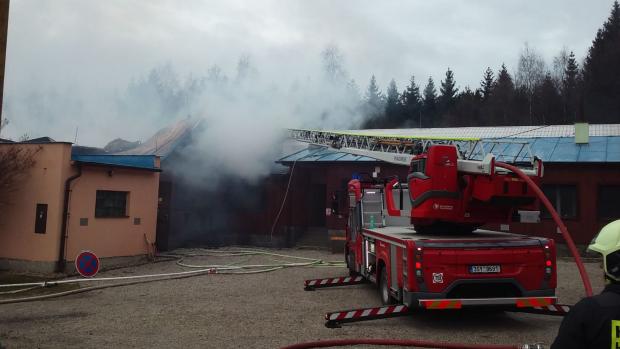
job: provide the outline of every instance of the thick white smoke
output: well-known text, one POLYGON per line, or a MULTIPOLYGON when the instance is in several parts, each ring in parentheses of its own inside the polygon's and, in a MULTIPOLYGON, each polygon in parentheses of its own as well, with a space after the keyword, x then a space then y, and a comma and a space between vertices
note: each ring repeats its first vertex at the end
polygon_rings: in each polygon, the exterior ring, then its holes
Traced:
POLYGON ((370 1, 274 1, 169 1, 131 2, 116 0, 102 2, 20 0, 11 2, 8 36, 3 115, 10 122, 0 133, 0 137, 47 136, 63 141, 77 141, 79 145, 100 146, 117 137, 133 141, 147 139, 159 129, 188 116, 205 118, 205 133, 194 145, 196 157, 208 157, 212 170, 253 178, 268 171, 277 152, 278 131, 286 127, 347 128, 360 124, 358 83, 363 90, 374 73, 381 89, 394 77, 401 91, 413 73, 420 83, 431 74, 438 84, 447 67, 454 69, 459 85, 477 86, 487 65, 496 69, 502 61, 511 66, 524 40, 544 49, 542 55, 550 59, 564 44, 581 56, 609 9, 608 2, 592 3, 585 12, 580 2, 554 0, 546 4, 484 0, 474 6, 468 3, 413 1, 399 1, 382 4, 370 1), (328 42, 337 42, 345 57, 338 49, 324 48, 328 42), (558 15, 548 19, 550 10, 558 15))
MULTIPOLYGON (((446 1, 397 1, 386 3, 346 0, 342 1, 266 0, 258 2, 240 0, 218 1, 189 0, 182 2, 167 0, 136 2, 122 1, 21 0, 11 2, 9 22, 5 83, 5 112, 10 124, 0 132, 0 137, 49 136, 59 140, 73 141, 78 128, 78 143, 101 146, 114 137, 145 139, 170 121, 171 115, 158 115, 158 100, 142 105, 131 114, 118 112, 115 99, 123 99, 128 81, 167 61, 177 70, 181 87, 190 72, 202 77, 210 65, 217 64, 232 77, 241 52, 251 52, 264 88, 276 84, 282 96, 292 87, 300 86, 312 102, 312 96, 323 97, 324 87, 314 91, 306 85, 308 79, 316 83, 318 77, 313 70, 318 54, 329 41, 337 43, 347 58, 349 72, 363 90, 373 73, 382 89, 393 77, 401 91, 414 73, 420 83, 432 74, 437 84, 449 66, 455 73, 458 85, 476 88, 487 66, 497 69, 502 62, 514 67, 522 42, 529 41, 549 61, 564 45, 582 58, 594 34, 609 11, 609 1, 593 2, 584 8, 579 0, 536 2, 482 0, 475 4, 446 1)), ((338 125, 339 117, 327 114, 322 116, 338 125)), ((298 107, 302 112, 311 106, 303 103, 298 107)), ((327 101, 339 95, 327 93, 327 101)))
POLYGON ((259 68, 254 67, 247 56, 241 58, 235 78, 223 78, 221 71, 217 80, 212 76, 205 81, 201 93, 193 97, 187 109, 187 114, 204 120, 193 135, 194 141, 184 152, 184 156, 192 161, 186 161, 188 168, 175 169, 196 185, 216 185, 219 178, 232 176, 252 182, 269 173, 274 166, 274 161, 283 155, 283 145, 285 137, 285 128, 350 128, 359 125, 362 120, 359 94, 352 85, 344 68, 342 57, 326 56, 325 52, 338 52, 333 46, 325 50, 314 72, 309 72, 314 78, 301 79, 297 78, 266 76, 262 75, 259 68), (337 75, 330 69, 335 65, 339 71, 337 75))

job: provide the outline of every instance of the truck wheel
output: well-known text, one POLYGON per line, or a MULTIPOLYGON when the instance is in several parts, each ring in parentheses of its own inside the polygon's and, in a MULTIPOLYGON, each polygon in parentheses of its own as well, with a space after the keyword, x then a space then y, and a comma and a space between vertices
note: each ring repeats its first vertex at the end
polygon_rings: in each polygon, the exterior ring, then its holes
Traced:
POLYGON ((389 289, 386 270, 385 271, 385 267, 382 267, 380 271, 379 288, 379 292, 381 300, 384 305, 394 304, 394 301, 390 294, 389 289))
POLYGON ((353 254, 347 253, 346 256, 346 264, 349 271, 349 276, 353 277, 359 275, 355 268, 355 255, 353 254))

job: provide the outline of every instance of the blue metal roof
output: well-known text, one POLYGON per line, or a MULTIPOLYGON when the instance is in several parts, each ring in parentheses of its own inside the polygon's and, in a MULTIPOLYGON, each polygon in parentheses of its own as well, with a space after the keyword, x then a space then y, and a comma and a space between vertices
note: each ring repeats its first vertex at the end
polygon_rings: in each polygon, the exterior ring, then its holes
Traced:
POLYGON ((620 137, 616 136, 594 136, 589 138, 589 143, 585 144, 576 144, 573 137, 554 137, 534 138, 528 140, 533 153, 544 161, 549 162, 620 162, 620 137))
MULTIPOLYGON (((532 153, 546 162, 620 162, 620 136, 589 136, 589 144, 576 144, 573 137, 551 137, 519 138, 513 140, 521 142, 529 142, 532 153)), ((377 162, 378 160, 363 156, 359 156, 340 152, 336 150, 318 147, 309 147, 280 159, 276 162, 353 162, 377 162)), ((502 149, 496 149, 492 152, 506 155, 497 159, 501 161, 510 161, 519 150, 520 146, 515 144, 505 144, 502 149)), ((500 138, 505 141, 512 138, 500 138)), ((517 161, 525 159, 519 157, 517 161)))
POLYGON ((100 165, 148 170, 155 171, 162 171, 157 167, 155 166, 156 162, 156 155, 72 155, 71 159, 74 161, 87 164, 100 165))
POLYGON ((282 158, 277 161, 278 163, 291 162, 355 162, 377 162, 378 160, 368 157, 355 155, 321 147, 310 147, 282 158))

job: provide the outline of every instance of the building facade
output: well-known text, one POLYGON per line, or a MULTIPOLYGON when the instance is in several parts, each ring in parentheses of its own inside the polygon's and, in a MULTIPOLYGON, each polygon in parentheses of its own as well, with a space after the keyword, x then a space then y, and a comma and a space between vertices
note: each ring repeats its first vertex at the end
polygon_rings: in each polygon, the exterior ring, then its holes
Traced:
MULTIPOLYGON (((160 179, 157 233, 157 246, 161 251, 180 247, 217 246, 235 244, 281 246, 304 245, 328 245, 331 237, 343 237, 348 213, 346 184, 354 176, 371 176, 374 171, 382 178, 396 175, 404 179, 407 175, 408 167, 381 162, 367 157, 347 154, 330 149, 310 147, 306 144, 283 145, 283 157, 279 159, 269 175, 249 183, 232 175, 216 180, 210 177, 209 165, 200 157, 192 156, 188 150, 206 125, 187 119, 160 131, 151 139, 129 152, 135 154, 159 154, 162 158, 163 173, 160 179)), ((413 135, 429 138, 462 138, 488 140, 505 139, 529 143, 534 154, 545 161, 545 174, 542 180, 543 189, 561 214, 578 244, 587 244, 602 225, 620 216, 618 199, 620 187, 620 124, 608 125, 590 125, 583 140, 575 138, 575 125, 377 130, 354 131, 393 135, 413 135)), ((510 231, 561 239, 547 213, 542 211, 540 224, 509 223, 510 231)), ((498 230, 500 226, 487 226, 498 230)))
MULTIPOLYGON (((620 218, 620 124, 607 125, 590 125, 584 141, 576 142, 574 125, 505 127, 372 130, 362 131, 376 134, 403 135, 415 135, 425 137, 470 137, 485 140, 508 140, 528 143, 533 153, 544 161, 544 175, 541 182, 541 187, 564 221, 575 242, 581 245, 587 245, 605 224, 620 218)), ((278 162, 292 168, 295 163, 291 193, 294 199, 289 203, 292 217, 287 223, 303 231, 311 229, 325 241, 335 234, 343 235, 346 224, 346 183, 354 175, 369 174, 378 169, 382 178, 398 175, 402 179, 406 179, 408 168, 323 148, 310 147, 281 158, 278 162)), ((510 232, 549 237, 561 243, 562 239, 547 211, 541 208, 539 224, 511 222, 508 226, 510 232)), ((500 230, 500 225, 487 225, 488 229, 500 230)))
POLYGON ((3 191, 2 205, 0 215, 0 269, 5 269, 47 272, 72 270, 72 262, 81 251, 90 250, 102 259, 102 266, 107 266, 152 253, 152 244, 155 240, 159 174, 159 160, 156 156, 72 155, 72 144, 60 142, 45 142, 41 143, 0 143, 0 153, 22 149, 21 156, 31 155, 34 164, 16 178, 14 190, 3 191))

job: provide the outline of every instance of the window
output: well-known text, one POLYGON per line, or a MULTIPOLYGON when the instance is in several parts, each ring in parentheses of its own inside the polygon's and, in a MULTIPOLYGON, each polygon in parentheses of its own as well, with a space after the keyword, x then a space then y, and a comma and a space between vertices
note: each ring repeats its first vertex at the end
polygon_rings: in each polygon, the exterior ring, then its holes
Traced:
POLYGON ((425 174, 425 170, 426 160, 425 158, 420 158, 422 159, 414 160, 411 163, 411 173, 419 172, 425 174))
POLYGON ((96 200, 95 217, 103 218, 106 217, 127 217, 127 200, 128 192, 118 191, 113 191, 97 190, 96 195, 96 200))
MULTIPOLYGON (((565 218, 572 219, 577 218, 577 187, 574 185, 543 185, 543 191, 545 195, 557 211, 561 218, 565 218)), ((541 205, 541 218, 551 218, 550 214, 545 207, 541 205)))
POLYGON ((35 233, 38 234, 44 234, 46 233, 47 211, 48 205, 46 204, 37 204, 36 206, 35 219, 35 233))
POLYGON ((614 220, 620 218, 620 185, 601 185, 598 189, 598 200, 597 204, 598 210, 598 216, 599 220, 614 220))

